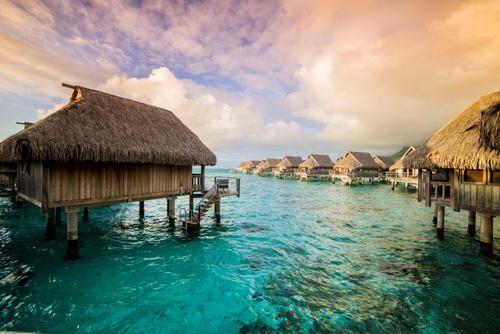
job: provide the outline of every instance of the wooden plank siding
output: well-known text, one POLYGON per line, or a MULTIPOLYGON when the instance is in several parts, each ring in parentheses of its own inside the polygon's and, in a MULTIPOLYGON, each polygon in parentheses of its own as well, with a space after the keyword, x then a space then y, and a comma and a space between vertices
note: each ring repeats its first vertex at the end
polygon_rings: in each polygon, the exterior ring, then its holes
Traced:
POLYGON ((22 197, 35 204, 41 206, 44 212, 47 208, 67 206, 79 206, 152 199, 164 197, 171 195, 186 195, 191 191, 192 177, 192 166, 172 166, 153 164, 128 164, 84 162, 31 162, 30 174, 22 173, 21 163, 18 171, 21 176, 19 191, 22 197), (180 186, 182 181, 182 194, 180 186))
POLYGON ((465 183, 459 185, 460 199, 459 208, 465 210, 496 215, 500 215, 500 184, 487 184, 465 183))
POLYGON ((23 163, 18 164, 18 192, 21 197, 39 206, 42 201, 42 163, 38 161, 31 161, 28 169, 24 168, 23 163))

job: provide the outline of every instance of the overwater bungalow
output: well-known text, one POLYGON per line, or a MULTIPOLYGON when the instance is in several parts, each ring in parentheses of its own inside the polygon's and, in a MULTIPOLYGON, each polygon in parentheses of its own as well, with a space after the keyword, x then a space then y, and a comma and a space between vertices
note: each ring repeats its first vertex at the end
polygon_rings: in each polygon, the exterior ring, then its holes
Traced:
POLYGON ((190 195, 191 218, 187 227, 197 227, 208 206, 215 204, 216 214, 220 216, 220 198, 239 189, 239 182, 235 187, 229 179, 215 181, 215 190, 206 191, 205 186, 205 166, 215 166, 216 157, 191 130, 187 127, 170 111, 135 101, 79 86, 62 85, 74 89, 69 104, 30 127, 6 139, 3 145, 3 152, 17 163, 18 185, 18 195, 23 199, 40 207, 46 213, 47 227, 46 236, 51 237, 55 232, 54 217, 56 208, 64 208, 67 214, 67 248, 65 259, 78 259, 78 214, 82 209, 91 206, 139 201, 140 214, 144 216, 144 200, 167 198, 169 222, 175 223, 175 199, 179 196, 190 195), (205 197, 194 210, 193 197, 205 197), (201 166, 199 174, 193 174, 194 165, 201 166))
POLYGON ((247 174, 251 173, 251 171, 255 169, 262 161, 250 160, 252 161, 243 161, 234 169, 230 171, 233 172, 247 174))
POLYGON ((17 173, 17 165, 15 160, 11 157, 3 152, 3 148, 4 142, 0 143, 0 197, 11 197, 12 202, 16 201, 16 189, 15 189, 17 173))
POLYGON ((324 180, 328 180, 330 177, 330 173, 332 173, 334 164, 331 159, 328 155, 318 154, 310 154, 307 160, 300 164, 299 167, 300 170, 295 173, 295 177, 299 180, 305 180, 310 181, 317 180, 319 181, 324 180))
POLYGON ((294 156, 285 156, 282 161, 278 163, 274 172, 274 177, 283 178, 290 178, 294 177, 295 172, 299 171, 300 170, 299 166, 305 161, 300 157, 294 156))
POLYGON ((374 156, 373 159, 379 166, 378 172, 378 176, 379 180, 381 179, 385 179, 386 175, 386 172, 388 172, 390 167, 394 164, 394 160, 389 156, 374 156))
POLYGON ((277 167, 278 163, 279 163, 283 160, 281 159, 277 159, 269 158, 265 160, 258 164, 253 173, 258 176, 272 176, 274 171, 277 167))
POLYGON ((418 201, 424 201, 429 208, 434 202, 438 237, 444 237, 444 227, 445 207, 451 207, 454 211, 465 210, 469 211, 469 234, 475 234, 476 213, 480 216, 481 223, 480 232, 480 249, 483 254, 491 255, 493 247, 493 218, 500 215, 500 91, 482 97, 453 119, 442 128, 423 145, 419 147, 404 160, 403 164, 406 169, 419 168, 418 185, 418 201))
POLYGON ((400 183, 405 185, 406 190, 411 186, 418 187, 418 169, 414 168, 404 168, 403 164, 407 157, 415 151, 415 147, 410 146, 400 159, 394 164, 389 168, 389 172, 386 173, 386 178, 391 184, 391 189, 394 190, 400 183))
POLYGON ((356 152, 348 151, 340 161, 337 161, 334 167, 335 171, 335 177, 346 184, 351 185, 357 183, 362 183, 368 180, 371 184, 375 178, 378 178, 378 172, 380 165, 376 162, 374 160, 370 154, 365 152, 356 152))

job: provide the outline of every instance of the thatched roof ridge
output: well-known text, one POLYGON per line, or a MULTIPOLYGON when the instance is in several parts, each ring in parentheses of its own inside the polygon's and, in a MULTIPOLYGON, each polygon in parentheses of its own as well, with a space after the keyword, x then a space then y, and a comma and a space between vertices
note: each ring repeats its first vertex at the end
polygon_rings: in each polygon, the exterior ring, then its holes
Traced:
POLYGON ((300 164, 304 162, 304 161, 301 157, 293 156, 285 156, 281 162, 277 164, 276 168, 277 167, 288 168, 299 168, 300 164))
POLYGON ((258 166, 262 161, 260 160, 252 160, 250 161, 252 164, 251 168, 254 168, 258 166))
POLYGON ((82 87, 77 86, 68 105, 30 127, 7 139, 5 147, 16 159, 21 159, 21 148, 28 149, 33 160, 80 161, 105 161, 123 163, 154 163, 172 165, 216 165, 216 157, 191 130, 190 130, 170 111, 143 103, 82 87))
POLYGON ((410 146, 400 159, 388 169, 391 171, 395 170, 404 169, 404 168, 403 164, 407 156, 413 153, 416 149, 412 146, 410 146))
POLYGON ((281 159, 268 158, 264 162, 262 166, 262 168, 266 169, 269 168, 276 168, 278 164, 279 163, 283 160, 281 159))
POLYGON ((348 151, 342 160, 337 162, 335 165, 336 168, 363 169, 369 170, 370 169, 378 169, 381 167, 375 162, 370 154, 365 152, 356 152, 348 151))
POLYGON ((394 160, 389 156, 374 156, 373 159, 378 165, 379 163, 380 168, 388 170, 394 163, 394 160))
POLYGON ((334 165, 333 163, 328 155, 316 154, 311 154, 307 157, 309 158, 298 166, 301 168, 321 168, 328 169, 332 168, 332 170, 334 165))
POLYGON ((500 119, 497 112, 500 102, 500 91, 482 97, 454 118, 437 132, 423 145, 419 147, 403 161, 404 168, 432 168, 475 169, 500 170, 500 148, 496 145, 499 137, 500 119))

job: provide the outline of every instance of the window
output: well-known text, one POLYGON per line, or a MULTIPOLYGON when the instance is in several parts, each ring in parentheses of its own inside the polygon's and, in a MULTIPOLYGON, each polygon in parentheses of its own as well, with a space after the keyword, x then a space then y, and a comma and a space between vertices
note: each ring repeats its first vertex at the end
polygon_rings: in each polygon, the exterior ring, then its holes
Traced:
POLYGON ((481 170, 465 170, 464 181, 467 182, 483 182, 483 171, 481 170))

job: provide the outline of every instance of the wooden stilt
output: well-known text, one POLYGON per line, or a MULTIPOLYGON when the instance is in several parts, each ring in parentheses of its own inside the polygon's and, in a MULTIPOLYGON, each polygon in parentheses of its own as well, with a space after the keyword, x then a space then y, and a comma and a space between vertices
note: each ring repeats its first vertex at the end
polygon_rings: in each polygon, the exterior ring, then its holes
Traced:
POLYGON ((139 217, 142 218, 143 218, 145 214, 144 205, 144 201, 139 201, 139 217))
POLYGON ((56 230, 55 222, 56 224, 55 215, 55 208, 49 208, 46 213, 46 228, 45 235, 47 239, 51 240, 55 238, 56 230))
POLYGON ((193 214, 194 206, 194 199, 192 194, 190 194, 189 199, 189 210, 191 216, 193 214))
POLYGON ((475 235, 476 233, 476 212, 470 211, 468 213, 468 234, 471 235, 475 235))
POLYGON ((491 256, 493 251, 493 216, 480 214, 480 220, 481 224, 480 229, 480 253, 487 256, 491 256))
POLYGON ((83 221, 88 221, 89 219, 89 211, 88 207, 84 207, 83 212, 83 221))
POLYGON ((167 201, 167 208, 169 221, 169 225, 172 227, 176 226, 175 225, 175 198, 168 198, 167 201))
POLYGON ((18 208, 22 207, 23 202, 22 199, 22 198, 17 195, 16 196, 16 207, 18 208))
POLYGON ((435 203, 434 208, 433 223, 436 224, 437 224, 438 208, 437 209, 438 204, 436 204, 435 203))
POLYGON ((56 215, 55 219, 56 225, 61 225, 62 221, 61 209, 62 208, 58 207, 56 209, 56 215))
POLYGON ((440 239, 444 238, 444 231, 445 211, 445 207, 441 205, 436 204, 437 208, 437 237, 440 239))
POLYGON ((221 203, 220 199, 215 202, 215 210, 216 222, 219 223, 221 222, 221 203))
POLYGON ((64 255, 64 260, 76 260, 80 258, 78 251, 78 214, 81 208, 77 207, 66 207, 67 217, 67 249, 64 255))
POLYGON ((395 182, 393 181, 391 181, 391 190, 393 190, 394 192, 395 188, 395 182))

